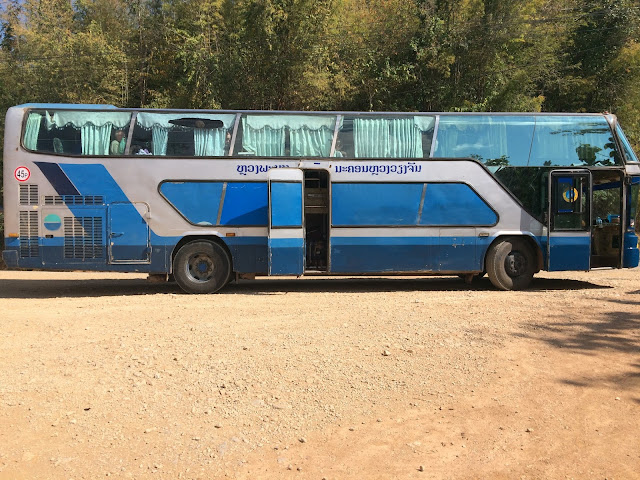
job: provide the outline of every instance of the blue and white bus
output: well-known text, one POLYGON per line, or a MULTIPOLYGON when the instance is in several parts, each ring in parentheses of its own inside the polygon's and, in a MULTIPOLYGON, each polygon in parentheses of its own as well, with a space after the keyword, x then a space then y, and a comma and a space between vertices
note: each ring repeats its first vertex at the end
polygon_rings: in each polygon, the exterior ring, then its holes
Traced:
POLYGON ((640 164, 613 114, 293 112, 123 109, 101 105, 28 104, 10 108, 6 117, 4 163, 5 248, 2 257, 10 268, 142 272, 174 279, 185 292, 215 293, 231 280, 259 275, 455 274, 469 280, 486 272, 497 289, 525 289, 537 271, 586 270, 598 267, 627 268, 638 266, 639 254, 635 223, 640 183, 640 164))

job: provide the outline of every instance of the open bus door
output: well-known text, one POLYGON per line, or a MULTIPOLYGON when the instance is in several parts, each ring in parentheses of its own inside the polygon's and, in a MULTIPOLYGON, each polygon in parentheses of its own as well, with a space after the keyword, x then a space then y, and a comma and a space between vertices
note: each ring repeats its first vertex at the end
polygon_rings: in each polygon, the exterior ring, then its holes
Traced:
POLYGON ((269 195, 268 259, 268 275, 302 275, 305 268, 305 245, 303 215, 303 190, 304 176, 302 170, 293 168, 275 168, 268 171, 269 195))
POLYGON ((549 178, 547 258, 547 269, 551 271, 574 270, 589 270, 591 253, 591 201, 592 183, 591 172, 587 170, 555 170, 550 172, 549 178))

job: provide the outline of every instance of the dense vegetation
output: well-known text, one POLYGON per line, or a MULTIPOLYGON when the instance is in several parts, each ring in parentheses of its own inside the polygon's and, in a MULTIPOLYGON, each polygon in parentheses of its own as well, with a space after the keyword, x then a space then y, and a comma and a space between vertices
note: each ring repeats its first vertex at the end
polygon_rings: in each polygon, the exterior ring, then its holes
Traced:
POLYGON ((141 0, 5 0, 0 15, 0 116, 9 106, 26 102, 62 102, 109 103, 119 106, 138 107, 348 110, 493 111, 611 111, 617 114, 635 145, 640 145, 640 9, 637 0, 141 0))

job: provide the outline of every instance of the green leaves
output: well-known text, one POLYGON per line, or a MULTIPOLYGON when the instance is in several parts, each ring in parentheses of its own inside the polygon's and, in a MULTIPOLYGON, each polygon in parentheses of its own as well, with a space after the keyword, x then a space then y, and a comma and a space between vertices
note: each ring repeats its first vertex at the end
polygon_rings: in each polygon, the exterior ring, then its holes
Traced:
POLYGON ((619 114, 632 140, 640 143, 639 39, 640 12, 633 0, 563 0, 556 2, 541 0, 182 0, 9 0, 0 14, 0 107, 31 101, 106 103, 133 107, 366 110, 551 111, 611 111, 619 114))

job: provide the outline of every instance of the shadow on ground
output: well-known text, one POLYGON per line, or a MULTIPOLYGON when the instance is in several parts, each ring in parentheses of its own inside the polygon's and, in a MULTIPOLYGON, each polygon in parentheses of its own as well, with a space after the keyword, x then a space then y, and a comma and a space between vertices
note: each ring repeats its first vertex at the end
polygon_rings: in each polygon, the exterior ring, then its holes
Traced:
POLYGON ((517 334, 521 337, 541 341, 553 347, 581 351, 587 353, 602 350, 635 353, 640 352, 640 338, 637 334, 640 330, 640 313, 614 311, 602 313, 601 318, 591 321, 567 321, 530 324, 524 325, 528 333, 517 334))
MULTIPOLYGON (((556 322, 525 324, 526 333, 520 333, 515 336, 542 342, 552 347, 569 352, 578 352, 589 356, 604 355, 609 363, 605 368, 616 373, 593 375, 587 374, 577 379, 561 379, 562 383, 578 387, 603 386, 637 393, 640 386, 640 364, 637 360, 637 356, 640 351, 640 313, 617 311, 612 311, 594 315, 594 320, 576 321, 571 320, 556 322)), ((638 303, 610 298, 609 303, 619 305, 637 305, 638 303)), ((634 398, 634 402, 640 403, 640 399, 634 398)))
MULTIPOLYGON (((307 277, 303 279, 287 278, 268 278, 253 280, 242 280, 238 283, 231 283, 220 292, 221 295, 265 295, 288 292, 331 293, 352 292, 356 293, 377 292, 448 291, 496 291, 487 278, 476 280, 468 286, 461 278, 455 277, 398 278, 388 277, 375 278, 365 277, 307 277)), ((55 279, 41 280, 19 279, 19 273, 15 273, 17 278, 0 280, 0 298, 47 298, 121 296, 167 294, 182 294, 181 289, 174 283, 151 283, 144 279, 115 279, 65 280, 55 279)), ((570 279, 550 279, 538 278, 533 281, 529 291, 578 290, 612 288, 608 286, 570 279)))

